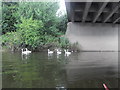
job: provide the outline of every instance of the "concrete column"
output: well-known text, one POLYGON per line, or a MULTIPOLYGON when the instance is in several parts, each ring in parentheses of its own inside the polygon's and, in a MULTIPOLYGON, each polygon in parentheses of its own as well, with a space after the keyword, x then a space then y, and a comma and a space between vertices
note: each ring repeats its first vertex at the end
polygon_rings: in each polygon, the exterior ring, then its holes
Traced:
POLYGON ((116 25, 114 24, 93 23, 83 23, 73 22, 69 22, 67 27, 66 36, 72 44, 73 43, 78 42, 79 44, 80 49, 83 51, 118 51, 118 28, 119 30, 117 23, 116 25))

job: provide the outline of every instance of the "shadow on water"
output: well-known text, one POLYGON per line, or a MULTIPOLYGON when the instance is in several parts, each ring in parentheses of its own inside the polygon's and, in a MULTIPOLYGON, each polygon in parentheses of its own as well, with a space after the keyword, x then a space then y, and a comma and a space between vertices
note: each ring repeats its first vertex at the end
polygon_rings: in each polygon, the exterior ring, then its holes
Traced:
POLYGON ((3 88, 55 88, 55 87, 59 89, 60 88, 103 88, 102 84, 104 83, 110 88, 117 88, 118 86, 118 53, 116 52, 87 52, 73 53, 69 56, 65 56, 64 53, 57 55, 56 53, 49 55, 48 56, 47 52, 35 52, 28 55, 21 55, 21 53, 15 53, 3 52, 2 56, 3 62, 3 74, 2 72, 3 77, 2 78, 3 88))

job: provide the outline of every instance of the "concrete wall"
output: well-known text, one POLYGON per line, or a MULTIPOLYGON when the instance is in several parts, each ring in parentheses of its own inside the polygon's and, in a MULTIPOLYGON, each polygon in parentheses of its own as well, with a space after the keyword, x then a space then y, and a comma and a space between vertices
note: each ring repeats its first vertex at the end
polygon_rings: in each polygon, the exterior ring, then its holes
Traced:
POLYGON ((66 36, 70 41, 72 43, 78 42, 79 44, 80 49, 84 51, 117 51, 118 49, 118 25, 110 24, 105 24, 101 23, 103 24, 93 23, 95 24, 89 23, 83 23, 69 22, 67 27, 66 36))

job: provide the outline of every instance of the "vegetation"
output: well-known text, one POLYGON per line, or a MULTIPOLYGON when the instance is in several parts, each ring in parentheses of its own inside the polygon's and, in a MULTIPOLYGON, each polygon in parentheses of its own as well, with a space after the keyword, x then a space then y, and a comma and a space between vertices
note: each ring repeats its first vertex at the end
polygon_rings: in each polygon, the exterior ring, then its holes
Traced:
POLYGON ((3 2, 2 5, 3 18, 2 21, 2 45, 5 46, 9 47, 12 51, 16 49, 18 50, 19 49, 24 47, 28 47, 30 49, 35 50, 47 48, 54 46, 65 48, 67 48, 69 45, 69 41, 63 37, 61 37, 66 31, 67 23, 67 19, 66 15, 64 15, 60 17, 57 16, 56 13, 59 8, 59 6, 57 2, 3 2))
POLYGON ((16 26, 15 28, 14 24, 17 23, 18 18, 16 17, 16 13, 18 9, 18 3, 14 2, 3 2, 2 5, 2 34, 4 34, 8 32, 15 31, 16 30, 16 26))
POLYGON ((69 47, 72 51, 77 52, 81 51, 80 50, 80 47, 78 46, 80 46, 78 42, 76 42, 71 45, 69 45, 69 47))

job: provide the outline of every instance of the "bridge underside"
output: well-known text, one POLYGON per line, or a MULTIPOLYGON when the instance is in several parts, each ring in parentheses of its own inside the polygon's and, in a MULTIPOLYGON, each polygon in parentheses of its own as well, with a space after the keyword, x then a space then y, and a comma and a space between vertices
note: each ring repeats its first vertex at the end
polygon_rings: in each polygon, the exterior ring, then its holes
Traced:
POLYGON ((109 2, 109 0, 105 0, 105 2, 92 2, 93 1, 91 0, 91 2, 66 2, 65 1, 67 13, 69 21, 76 22, 83 22, 98 23, 115 23, 113 24, 118 23, 119 25, 120 21, 120 11, 118 10, 120 10, 119 6, 120 8, 120 3, 118 2, 109 2))
MULTIPOLYGON (((72 43, 78 42, 79 44, 80 49, 83 51, 118 51, 118 33, 120 25, 120 11, 119 13, 120 7, 120 3, 116 2, 65 2, 66 6, 67 14, 69 23, 68 21, 68 24, 66 34, 66 36, 70 41, 72 43)), ((110 1, 108 0, 107 0, 105 1, 110 1)))

